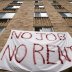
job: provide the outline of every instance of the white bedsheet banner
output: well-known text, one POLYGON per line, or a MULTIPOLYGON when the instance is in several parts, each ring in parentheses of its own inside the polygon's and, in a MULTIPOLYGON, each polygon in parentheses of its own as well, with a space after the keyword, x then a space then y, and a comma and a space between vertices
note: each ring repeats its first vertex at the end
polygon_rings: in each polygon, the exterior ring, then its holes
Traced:
POLYGON ((12 30, 7 42, 0 54, 0 69, 9 70, 9 71, 18 72, 57 72, 61 71, 70 67, 72 67, 72 40, 69 34, 70 33, 64 32, 40 32, 28 31, 24 31, 12 30))

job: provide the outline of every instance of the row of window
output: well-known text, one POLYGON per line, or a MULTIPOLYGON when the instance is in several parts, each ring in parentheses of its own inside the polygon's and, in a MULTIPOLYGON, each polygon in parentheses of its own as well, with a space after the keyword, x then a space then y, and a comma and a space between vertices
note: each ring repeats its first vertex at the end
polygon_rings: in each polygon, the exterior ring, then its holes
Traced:
MULTIPOLYGON (((34 12, 34 17, 48 17, 48 14, 45 12, 34 12)), ((39 2, 42 3, 42 5, 37 4, 39 5, 35 5, 35 9, 44 9, 44 5, 43 5, 42 0, 35 0, 35 4, 39 2)))
MULTIPOLYGON (((45 12, 35 12, 34 15, 34 17, 49 17, 47 13, 45 12)), ((72 17, 72 13, 66 12, 59 12, 62 17, 72 17)))
POLYGON ((22 1, 13 1, 12 3, 9 4, 16 4, 16 5, 8 5, 6 8, 4 8, 4 10, 15 10, 21 7, 19 6, 23 3, 22 1), (17 4, 19 4, 17 5, 17 4))
MULTIPOLYGON (((1 12, 0 15, 0 19, 9 19, 14 18, 12 17, 16 14, 12 12, 13 13, 9 12, 11 13, 7 12, 1 12)), ((14 5, 12 6, 10 5, 5 8, 3 9, 6 10, 16 9, 20 8, 20 5, 16 6, 18 5, 14 5)), ((11 3, 18 3, 22 4, 24 2, 20 1, 14 1, 11 3)))
MULTIPOLYGON (((14 18, 12 17, 16 14, 14 13, 0 13, 0 19, 7 19, 10 18, 8 19, 14 18)), ((48 17, 48 14, 45 12, 35 12, 34 15, 34 17, 48 17)), ((59 13, 63 16, 61 17, 72 17, 72 13, 67 12, 69 13, 65 12, 61 12, 59 13)), ((6 7, 6 9, 13 9, 20 8, 20 6, 10 6, 6 7)), ((35 5, 37 6, 35 7, 44 8, 44 6, 39 5, 35 5)), ((15 2, 17 2, 16 0, 15 2)), ((20 3, 20 2, 19 1, 19 3, 20 3)))
MULTIPOLYGON (((13 18, 15 14, 15 12, 0 12, 0 25, 2 22, 2 24, 7 22, 8 20, 13 18)), ((9 5, 2 10, 15 10, 21 7, 19 6, 24 2, 20 1, 12 1, 14 2, 10 3, 10 5, 9 5), (12 3, 14 5, 11 5, 12 3), (18 5, 17 6, 17 4, 18 4, 18 5)), ((0 26, 0 36, 3 31, 4 29, 5 28, 0 26)))
MULTIPOLYGON (((53 5, 55 9, 63 9, 67 12, 59 12, 59 14, 63 17, 72 18, 72 13, 69 12, 56 1, 53 1, 53 3, 57 3, 57 5, 55 5, 51 4, 53 5)), ((69 2, 72 3, 72 1, 69 2)))
MULTIPOLYGON (((55 0, 47 0, 51 3, 55 3, 57 4, 59 3, 55 0)), ((70 3, 72 3, 72 0, 69 0, 71 1, 67 1, 70 3)))
MULTIPOLYGON (((46 32, 52 32, 53 30, 53 28, 51 27, 35 27, 34 29, 35 31, 46 32)), ((48 14, 45 12, 35 12, 34 15, 34 17, 48 17, 48 14)), ((70 17, 68 18, 72 17, 72 13, 68 12, 59 12, 62 17, 70 17)), ((56 8, 54 9, 64 9, 64 7, 62 7, 62 6, 58 4, 59 5, 52 5, 56 8)), ((35 10, 36 8, 39 9, 43 9, 45 7, 43 5, 39 6, 41 5, 35 5, 35 10)), ((53 1, 53 3, 57 3, 59 2, 53 1)), ((34 2, 37 3, 38 3, 38 1, 34 2)), ((71 2, 70 1, 70 3, 71 3, 71 2)))
MULTIPOLYGON (((45 32, 52 32, 53 30, 53 28, 51 27, 34 27, 34 31, 45 32)), ((35 0, 35 2, 36 6, 35 4, 35 9, 44 9, 45 8, 42 2, 42 0, 35 0), (36 3, 42 3, 40 4, 36 4, 36 3)), ((39 18, 40 16, 41 18, 44 17, 44 18, 48 17, 48 14, 45 12, 34 12, 34 17, 38 18, 37 17, 39 18)))
MULTIPOLYGON (((48 17, 48 14, 45 12, 35 12, 34 15, 34 17, 48 17)), ((70 17, 72 17, 72 13, 68 12, 59 12, 62 17, 72 18, 70 17)), ((57 3, 58 5, 52 5, 56 8, 54 9, 63 9, 65 8, 58 4, 58 2, 54 0, 53 0, 53 3, 57 3)), ((44 8, 44 5, 35 5, 35 8, 39 8, 40 9, 44 8)), ((37 3, 41 0, 37 1, 39 0, 35 1, 35 3, 37 3)), ((71 4, 71 1, 70 2, 71 4)))
MULTIPOLYGON (((0 13, 0 19, 9 19, 14 18, 12 17, 16 14, 14 13, 0 13)), ((47 27, 35 27, 35 29, 33 30, 38 31, 48 31, 49 32, 53 30, 51 27, 45 28, 47 27)), ((48 14, 45 12, 35 12, 34 15, 34 17, 48 17, 48 14)), ((65 12, 61 12, 59 13, 63 16, 61 17, 72 17, 72 13, 67 12, 69 13, 65 12)), ((4 9, 15 9, 20 8, 20 6, 8 6, 4 9)), ((44 6, 42 5, 35 5, 36 8, 44 8, 44 6)), ((24 2, 17 1, 13 1, 13 3, 22 3, 24 2)), ((56 7, 58 8, 62 7, 60 6, 60 5, 56 7)), ((38 2, 37 0, 36 3, 38 2)), ((1 28, 0 31, 2 30, 1 28)), ((71 2, 70 1, 70 3, 71 3, 71 2)))
MULTIPOLYGON (((6 10, 16 9, 20 8, 20 5, 16 6, 18 5, 13 5, 15 6, 8 6, 5 8, 3 9, 6 10)), ((44 8, 44 6, 42 5, 35 5, 35 8, 44 8)))

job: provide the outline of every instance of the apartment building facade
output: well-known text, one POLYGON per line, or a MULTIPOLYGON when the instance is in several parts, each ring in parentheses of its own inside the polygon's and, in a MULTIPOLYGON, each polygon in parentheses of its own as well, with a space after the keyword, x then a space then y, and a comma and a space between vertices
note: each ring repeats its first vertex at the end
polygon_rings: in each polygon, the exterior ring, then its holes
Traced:
MULTIPOLYGON (((50 32, 69 32, 69 33, 72 37, 72 0, 0 0, 0 51, 1 51, 5 44, 7 40, 12 29, 17 30, 33 31, 37 31, 50 32)), ((71 68, 69 69, 68 69, 62 72, 71 72, 72 70, 72 68, 71 68)), ((2 70, 0 71, 2 72, 2 70)))

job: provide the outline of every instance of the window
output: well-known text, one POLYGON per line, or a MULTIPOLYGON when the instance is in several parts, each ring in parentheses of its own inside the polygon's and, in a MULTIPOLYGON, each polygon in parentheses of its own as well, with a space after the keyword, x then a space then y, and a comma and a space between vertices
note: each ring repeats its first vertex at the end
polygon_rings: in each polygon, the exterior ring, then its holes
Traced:
POLYGON ((6 10, 10 10, 11 8, 11 10, 20 8, 20 6, 8 6, 4 9, 6 10))
POLYGON ((72 17, 72 13, 61 12, 60 15, 61 13, 62 17, 72 17))
POLYGON ((63 9, 65 8, 60 5, 53 5, 55 9, 63 9))
POLYGON ((4 28, 0 28, 0 34, 1 32, 3 29, 4 28))
POLYGON ((35 12, 34 15, 34 17, 48 17, 48 14, 45 12, 35 12))
POLYGON ((14 1, 11 3, 16 3, 21 4, 24 2, 22 1, 14 1))
POLYGON ((40 7, 41 9, 45 7, 42 5, 35 5, 35 8, 39 9, 40 7))
POLYGON ((17 3, 24 3, 21 1, 17 1, 17 3))
POLYGON ((0 13, 0 19, 9 19, 14 18, 12 17, 16 14, 14 13, 0 13))
POLYGON ((68 2, 71 3, 72 3, 72 1, 68 2))
POLYGON ((38 1, 35 1, 35 3, 38 3, 38 1))
POLYGON ((48 17, 47 13, 40 13, 41 17, 48 17))
POLYGON ((4 8, 4 10, 12 9, 12 6, 6 6, 8 7, 4 8))
POLYGON ((72 17, 72 13, 63 13, 68 17, 72 17))
POLYGON ((44 6, 43 5, 39 5, 39 8, 44 8, 44 6))
POLYGON ((35 27, 35 31, 46 32, 52 32, 53 31, 52 27, 35 27))
POLYGON ((63 13, 60 13, 62 17, 66 17, 67 16, 63 13))

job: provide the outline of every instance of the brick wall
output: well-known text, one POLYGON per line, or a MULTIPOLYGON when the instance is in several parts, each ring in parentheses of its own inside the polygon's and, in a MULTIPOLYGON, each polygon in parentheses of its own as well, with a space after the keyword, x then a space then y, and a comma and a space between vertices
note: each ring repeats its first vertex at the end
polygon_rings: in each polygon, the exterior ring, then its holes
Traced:
MULTIPOLYGON (((30 1, 24 0, 24 3, 21 5, 20 9, 16 12, 16 14, 13 19, 10 22, 1 36, 0 36, 0 52, 4 46, 9 36, 11 29, 15 29, 15 30, 32 30, 33 28, 32 28, 33 27, 33 12, 35 11, 33 9, 34 9, 34 1, 31 0, 30 1)), ((0 70, 0 72, 8 72, 8 71, 0 70)), ((7 5, 8 3, 6 5, 7 5)), ((5 1, 4 1, 5 2, 5 1)), ((6 1, 7 2, 7 1, 6 1)))
MULTIPOLYGON (((34 10, 35 12, 34 7, 34 0, 24 0, 23 4, 21 5, 20 9, 18 9, 14 17, 8 24, 8 25, 3 33, 0 37, 0 51, 1 51, 5 44, 9 36, 11 29, 20 30, 33 30, 33 26, 53 26, 54 31, 58 32, 59 31, 63 32, 67 31, 68 32, 72 35, 72 28, 68 27, 68 22, 70 25, 70 22, 72 26, 72 19, 70 20, 71 19, 68 20, 67 18, 67 21, 64 19, 62 17, 58 12, 51 4, 48 0, 43 0, 43 5, 44 3, 45 9, 43 10, 47 11, 47 12, 49 16, 49 18, 44 20, 45 19, 43 19, 41 18, 40 20, 42 19, 42 23, 40 22, 42 24, 40 25, 39 25, 35 23, 39 23, 37 18, 35 21, 33 17, 34 10), (44 23, 46 24, 43 24, 44 23)), ((65 0, 57 0, 59 3, 69 11, 72 12, 72 5, 71 5, 65 0)), ((11 1, 12 3, 12 0, 4 0, 0 2, 0 12, 1 12, 3 8, 7 6, 11 1)), ((0 72, 5 72, 1 70, 0 70, 0 72)))

